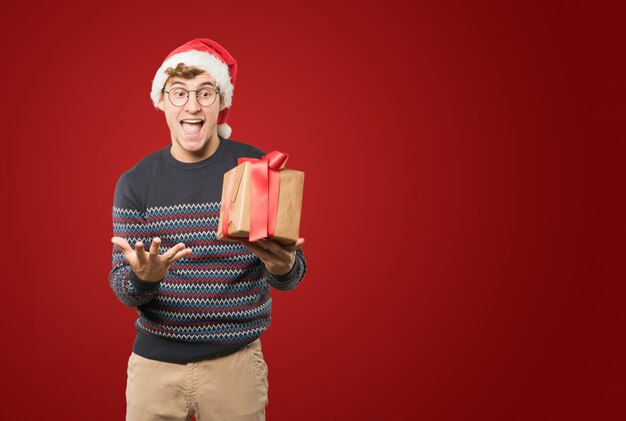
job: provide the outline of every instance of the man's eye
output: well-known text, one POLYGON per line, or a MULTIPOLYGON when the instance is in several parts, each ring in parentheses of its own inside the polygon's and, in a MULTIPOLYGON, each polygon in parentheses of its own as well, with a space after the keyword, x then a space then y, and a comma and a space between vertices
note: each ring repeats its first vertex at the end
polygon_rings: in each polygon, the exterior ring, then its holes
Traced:
POLYGON ((212 91, 208 90, 202 90, 204 91, 200 91, 199 94, 200 97, 207 98, 211 97, 212 93, 212 91))

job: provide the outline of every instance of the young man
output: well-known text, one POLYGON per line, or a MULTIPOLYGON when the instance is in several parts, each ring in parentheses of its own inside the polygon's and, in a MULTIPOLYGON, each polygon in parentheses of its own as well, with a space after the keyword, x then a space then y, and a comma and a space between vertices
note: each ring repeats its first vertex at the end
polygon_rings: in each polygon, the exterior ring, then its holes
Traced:
POLYGON ((194 39, 170 53, 155 75, 151 95, 154 106, 163 111, 170 130, 171 144, 147 156, 120 177, 115 189, 113 212, 113 259, 109 282, 116 295, 125 305, 136 308, 139 316, 135 324, 137 335, 128 363, 126 398, 127 402, 126 420, 189 420, 193 414, 197 420, 263 420, 268 399, 267 366, 263 358, 260 336, 270 325, 272 303, 269 286, 285 291, 295 288, 306 274, 306 262, 301 249, 302 237, 292 246, 283 246, 269 239, 256 242, 231 243, 216 240, 224 173, 236 166, 238 157, 260 158, 264 152, 252 146, 228 139, 231 131, 226 121, 233 94, 237 65, 232 56, 219 44, 209 39, 194 39))

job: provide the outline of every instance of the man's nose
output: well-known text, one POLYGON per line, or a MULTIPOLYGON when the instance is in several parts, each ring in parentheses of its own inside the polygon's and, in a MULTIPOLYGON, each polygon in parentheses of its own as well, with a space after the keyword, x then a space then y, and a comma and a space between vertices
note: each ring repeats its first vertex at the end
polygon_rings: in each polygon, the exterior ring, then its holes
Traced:
POLYGON ((200 103, 199 105, 198 99, 196 94, 191 92, 190 91, 188 100, 185 106, 185 110, 190 112, 195 111, 199 111, 201 108, 200 103))

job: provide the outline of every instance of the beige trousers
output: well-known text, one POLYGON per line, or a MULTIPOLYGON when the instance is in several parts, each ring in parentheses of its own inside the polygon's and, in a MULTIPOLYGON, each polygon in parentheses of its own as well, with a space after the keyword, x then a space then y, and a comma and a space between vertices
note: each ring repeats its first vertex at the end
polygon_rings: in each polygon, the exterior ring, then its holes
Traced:
POLYGON ((265 409, 268 404, 268 371, 261 348, 261 340, 257 339, 235 353, 221 357, 183 364, 168 363, 144 358, 134 353, 130 355, 128 363, 126 397, 127 404, 126 421, 189 421, 193 415, 199 421, 250 421, 265 420, 265 409))

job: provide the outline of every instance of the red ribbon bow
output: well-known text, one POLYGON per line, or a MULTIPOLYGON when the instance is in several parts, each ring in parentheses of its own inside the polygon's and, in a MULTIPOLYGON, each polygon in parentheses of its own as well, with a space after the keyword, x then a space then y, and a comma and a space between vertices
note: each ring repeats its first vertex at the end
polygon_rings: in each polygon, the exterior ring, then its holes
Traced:
MULTIPOLYGON (((251 182, 250 199, 250 215, 249 242, 274 237, 275 231, 280 181, 279 171, 283 169, 289 155, 278 151, 272 151, 260 159, 252 158, 238 158, 238 165, 244 162, 250 162, 250 178, 251 182)), ((231 238, 228 234, 230 206, 236 171, 232 171, 229 178, 225 198, 222 228, 222 234, 224 238, 231 238)))

